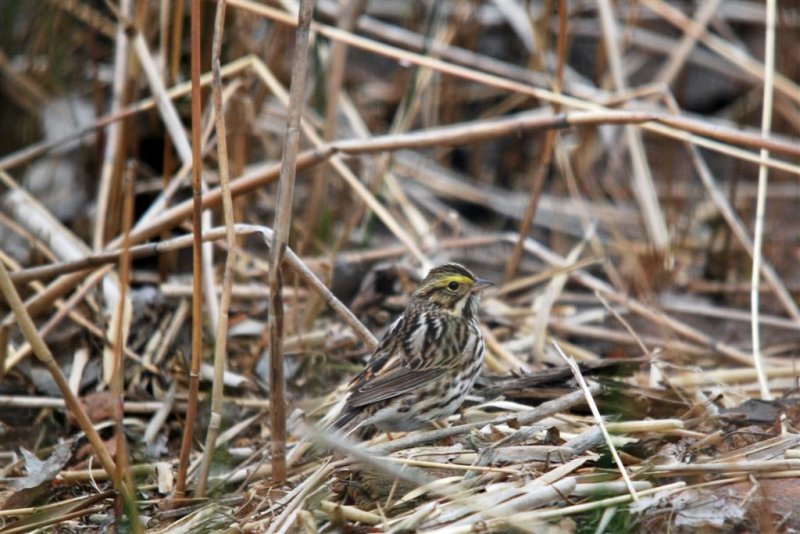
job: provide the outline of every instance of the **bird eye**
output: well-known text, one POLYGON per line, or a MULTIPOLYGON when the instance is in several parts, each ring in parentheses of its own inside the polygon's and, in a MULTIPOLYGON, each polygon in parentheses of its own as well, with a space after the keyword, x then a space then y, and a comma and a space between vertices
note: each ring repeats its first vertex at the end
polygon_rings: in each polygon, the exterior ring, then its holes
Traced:
POLYGON ((459 283, 455 281, 451 281, 448 285, 448 288, 453 291, 457 290, 459 287, 459 283))

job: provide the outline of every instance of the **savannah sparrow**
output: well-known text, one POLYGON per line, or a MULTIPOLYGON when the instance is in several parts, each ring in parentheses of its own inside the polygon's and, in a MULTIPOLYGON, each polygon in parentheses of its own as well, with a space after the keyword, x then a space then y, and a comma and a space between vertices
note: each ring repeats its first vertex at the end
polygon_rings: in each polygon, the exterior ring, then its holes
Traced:
POLYGON ((384 431, 408 431, 453 414, 460 406, 480 373, 484 358, 484 342, 477 318, 481 291, 492 284, 488 281, 477 278, 468 270, 458 264, 443 264, 432 269, 411 296, 411 301, 401 316, 392 323, 364 369, 350 384, 344 407, 332 426, 347 432, 372 426, 384 431))

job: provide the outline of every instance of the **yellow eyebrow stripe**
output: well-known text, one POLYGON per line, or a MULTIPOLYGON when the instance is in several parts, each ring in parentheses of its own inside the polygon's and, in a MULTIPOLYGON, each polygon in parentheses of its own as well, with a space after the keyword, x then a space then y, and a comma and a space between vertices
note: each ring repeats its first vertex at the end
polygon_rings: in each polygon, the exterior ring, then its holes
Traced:
POLYGON ((462 275, 449 275, 444 277, 440 283, 438 287, 445 287, 451 282, 455 281, 461 284, 472 285, 473 281, 472 279, 466 276, 462 275))

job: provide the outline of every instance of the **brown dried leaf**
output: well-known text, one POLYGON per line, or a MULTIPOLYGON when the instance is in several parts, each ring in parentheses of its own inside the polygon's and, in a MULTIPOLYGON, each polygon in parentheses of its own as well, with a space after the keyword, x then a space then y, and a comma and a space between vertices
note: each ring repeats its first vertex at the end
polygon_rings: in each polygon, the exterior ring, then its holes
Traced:
POLYGON ((52 482, 69 460, 72 455, 72 442, 65 442, 55 448, 50 456, 45 460, 41 460, 33 453, 21 447, 21 452, 25 460, 25 468, 28 476, 18 478, 4 479, 2 482, 13 490, 0 505, 0 509, 6 510, 25 507, 31 503, 38 497, 49 489, 52 482))

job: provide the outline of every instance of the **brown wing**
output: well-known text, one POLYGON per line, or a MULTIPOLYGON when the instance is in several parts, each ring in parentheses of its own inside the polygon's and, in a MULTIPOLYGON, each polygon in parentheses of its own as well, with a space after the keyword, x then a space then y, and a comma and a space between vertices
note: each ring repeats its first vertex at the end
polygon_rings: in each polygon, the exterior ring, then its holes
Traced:
POLYGON ((353 389, 347 401, 349 407, 356 408, 401 395, 419 388, 424 385, 439 378, 444 374, 445 370, 440 368, 412 369, 405 367, 398 367, 388 372, 382 376, 378 376, 360 386, 353 389))
POLYGON ((430 353, 435 350, 438 342, 431 334, 441 330, 441 320, 433 318, 429 312, 419 312, 414 323, 408 323, 404 314, 394 322, 385 335, 363 372, 351 382, 347 407, 357 408, 407 393, 438 379, 457 363, 457 359, 450 365, 429 366, 437 359, 430 357, 430 353), (428 328, 432 325, 440 325, 435 328, 428 328))

